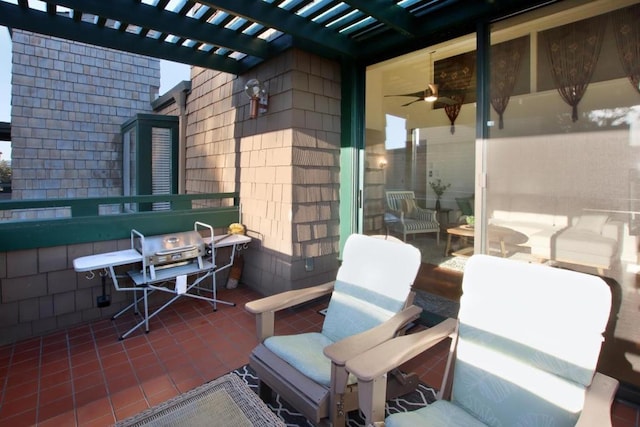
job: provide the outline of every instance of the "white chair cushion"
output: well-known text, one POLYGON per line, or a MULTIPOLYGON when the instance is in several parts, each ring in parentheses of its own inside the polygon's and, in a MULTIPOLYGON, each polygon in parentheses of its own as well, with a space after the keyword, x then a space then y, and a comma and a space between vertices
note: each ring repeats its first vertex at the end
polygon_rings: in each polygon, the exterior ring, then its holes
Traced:
POLYGON ((467 262, 463 284, 463 293, 459 315, 460 330, 455 369, 452 401, 489 425, 546 425, 552 419, 558 426, 575 424, 584 402, 585 387, 592 381, 602 342, 602 334, 608 320, 611 296, 608 286, 600 278, 570 271, 476 254, 467 262))
MULTIPOLYGON (((264 345, 275 354, 295 368, 300 372, 317 383, 329 387, 331 379, 331 361, 323 353, 323 349, 334 342, 320 333, 314 332, 293 335, 273 336, 268 338, 264 341, 264 345)), ((358 380, 352 375, 349 376, 349 384, 355 383, 358 380)))
POLYGON ((345 283, 337 280, 335 284, 322 329, 323 334, 335 342, 377 326, 389 319, 403 308, 404 302, 358 286, 345 283))
POLYGON ((393 414, 387 417, 385 421, 385 427, 414 427, 418 426, 441 427, 457 426, 472 427, 486 427, 486 425, 476 419, 460 408, 445 400, 440 400, 418 410, 393 414))

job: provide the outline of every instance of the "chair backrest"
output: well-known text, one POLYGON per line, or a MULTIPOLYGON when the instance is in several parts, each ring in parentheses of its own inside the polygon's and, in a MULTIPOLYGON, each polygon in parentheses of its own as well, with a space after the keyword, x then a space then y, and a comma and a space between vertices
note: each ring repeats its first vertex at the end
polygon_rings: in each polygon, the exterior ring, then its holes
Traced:
POLYGON ((387 205, 389 209, 399 211, 403 210, 403 206, 402 201, 407 200, 415 201, 415 194, 413 191, 399 190, 394 191, 386 191, 386 197, 387 205))
POLYGON ((389 240, 357 234, 353 234, 346 241, 343 252, 343 261, 337 273, 336 281, 321 332, 335 342, 352 335, 369 329, 385 321, 404 308, 421 262, 421 257, 418 249, 395 239, 389 240))
POLYGON ((590 384, 595 371, 611 306, 611 293, 607 284, 598 277, 551 267, 477 254, 467 262, 463 279, 463 292, 459 313, 459 332, 452 389, 452 401, 461 406, 488 425, 575 425, 583 407, 585 389, 590 384))

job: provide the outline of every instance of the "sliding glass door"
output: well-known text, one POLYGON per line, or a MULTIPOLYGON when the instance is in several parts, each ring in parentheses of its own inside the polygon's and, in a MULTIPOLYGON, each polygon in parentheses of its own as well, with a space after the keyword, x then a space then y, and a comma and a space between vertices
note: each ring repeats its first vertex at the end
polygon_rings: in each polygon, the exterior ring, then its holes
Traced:
POLYGON ((490 97, 492 118, 489 139, 485 142, 486 206, 483 217, 487 237, 485 251, 500 255, 501 245, 506 246, 506 257, 580 271, 605 277, 614 295, 614 308, 600 363, 601 370, 628 384, 640 386, 640 318, 638 289, 638 223, 640 192, 640 85, 640 4, 633 2, 591 1, 568 5, 564 2, 494 25, 491 32, 490 97))
POLYGON ((473 243, 473 237, 460 238, 456 235, 447 249, 448 236, 446 229, 465 223, 466 216, 471 216, 474 191, 474 162, 476 98, 475 62, 475 34, 438 44, 392 60, 369 67, 367 73, 366 104, 366 158, 364 210, 364 233, 387 233, 406 240, 420 249, 425 263, 461 273, 463 265, 451 252, 470 247, 473 243), (465 206, 464 216, 459 206, 465 206))
POLYGON ((363 233, 370 234, 388 233, 420 248, 424 266, 430 267, 428 291, 455 300, 459 285, 454 276, 463 273, 466 258, 476 252, 599 275, 609 282, 615 301, 600 363, 600 370, 617 378, 630 390, 640 387, 640 261, 638 256, 640 223, 640 2, 598 0, 561 2, 491 25, 489 52, 481 52, 488 62, 489 105, 488 138, 479 138, 476 131, 477 61, 476 34, 458 38, 368 67, 366 85, 366 118, 363 233), (451 273, 441 280, 432 279, 443 272, 451 273), (422 211, 436 212, 432 218, 422 211))

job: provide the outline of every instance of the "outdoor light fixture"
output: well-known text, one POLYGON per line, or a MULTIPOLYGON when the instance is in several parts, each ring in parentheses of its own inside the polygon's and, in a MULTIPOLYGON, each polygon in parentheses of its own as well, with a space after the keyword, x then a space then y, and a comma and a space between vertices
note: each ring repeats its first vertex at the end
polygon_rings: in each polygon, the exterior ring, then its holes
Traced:
POLYGON ((381 158, 379 162, 379 167, 382 169, 386 168, 387 164, 387 160, 385 158, 381 158))
POLYGON ((268 105, 268 94, 266 86, 257 79, 250 79, 245 86, 245 92, 250 99, 250 118, 253 119, 257 117, 259 113, 266 113, 268 105))

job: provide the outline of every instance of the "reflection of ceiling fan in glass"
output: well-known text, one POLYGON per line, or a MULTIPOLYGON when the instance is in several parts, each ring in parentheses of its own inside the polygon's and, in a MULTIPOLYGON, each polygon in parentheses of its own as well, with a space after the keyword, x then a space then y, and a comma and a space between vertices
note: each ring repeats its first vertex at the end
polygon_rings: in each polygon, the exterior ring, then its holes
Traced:
MULTIPOLYGON (((430 103, 440 103, 448 105, 453 105, 457 103, 457 101, 448 96, 439 96, 441 95, 456 95, 453 93, 449 94, 448 90, 446 94, 441 93, 437 84, 433 83, 428 83, 427 87, 424 90, 414 93, 385 95, 386 97, 395 96, 399 96, 414 97, 419 99, 417 99, 402 105, 404 107, 422 101, 430 103)), ((433 66, 435 65, 432 60, 432 56, 435 51, 429 52, 428 66, 429 70, 427 75, 434 76, 434 71, 433 66)))
POLYGON ((427 88, 421 91, 413 93, 405 94, 385 95, 385 97, 398 96, 416 97, 417 99, 408 103, 401 105, 403 106, 407 106, 412 104, 416 102, 423 101, 431 103, 435 103, 436 102, 445 104, 450 105, 456 104, 456 101, 448 97, 443 96, 439 96, 438 85, 432 83, 428 84, 427 88))

